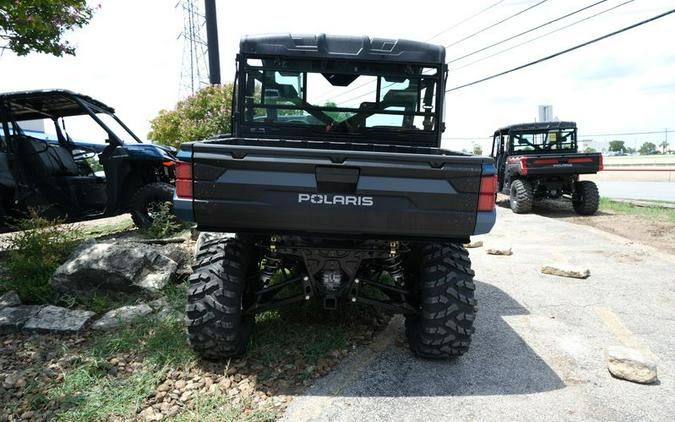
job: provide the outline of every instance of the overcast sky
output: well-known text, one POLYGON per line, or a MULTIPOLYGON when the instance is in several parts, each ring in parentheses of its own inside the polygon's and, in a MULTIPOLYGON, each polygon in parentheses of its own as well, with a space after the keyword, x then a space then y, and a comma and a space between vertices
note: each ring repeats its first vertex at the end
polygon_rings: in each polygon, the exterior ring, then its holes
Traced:
MULTIPOLYGON (((532 121, 537 117, 537 105, 550 104, 559 120, 577 120, 581 134, 610 133, 675 129, 675 14, 586 48, 512 74, 449 94, 446 99, 447 138, 489 136, 496 128, 513 123, 532 121)), ((183 26, 182 12, 174 7, 178 0, 160 1, 100 0, 101 8, 87 27, 68 36, 78 49, 76 57, 59 58, 38 54, 19 58, 8 52, 0 56, 0 91, 46 88, 67 88, 90 95, 116 108, 120 117, 144 139, 149 129, 149 122, 161 108, 172 108, 180 96, 180 81, 183 44, 178 38, 183 26)), ((365 1, 343 0, 330 6, 315 0, 236 2, 220 0, 218 6, 220 51, 223 81, 231 81, 234 74, 234 58, 242 34, 279 32, 359 35, 426 40, 496 1, 490 0, 466 2, 434 1, 415 3, 408 0, 365 1)), ((675 0, 637 0, 603 15, 510 51, 476 63, 471 62, 626 1, 609 0, 578 15, 452 64, 447 86, 457 86, 520 65, 674 8, 675 0)), ((598 0, 550 0, 516 18, 448 48, 447 59, 453 59, 590 4, 598 0)), ((540 0, 506 0, 499 5, 430 41, 449 45, 540 0)), ((442 146, 454 149, 469 148, 472 142, 447 139, 442 146)), ((662 134, 650 137, 617 137, 632 142, 662 139, 662 134)))

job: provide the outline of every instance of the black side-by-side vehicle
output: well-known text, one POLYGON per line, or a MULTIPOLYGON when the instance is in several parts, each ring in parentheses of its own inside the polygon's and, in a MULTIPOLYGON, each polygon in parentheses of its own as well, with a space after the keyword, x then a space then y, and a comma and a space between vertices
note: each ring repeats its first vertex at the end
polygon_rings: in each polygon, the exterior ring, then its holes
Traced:
POLYGON ((314 299, 330 311, 347 302, 377 306, 406 315, 406 333, 412 350, 422 357, 445 358, 461 355, 469 348, 475 315, 473 272, 467 251, 462 245, 471 235, 487 233, 495 223, 495 167, 491 158, 469 156, 440 149, 446 69, 444 47, 413 41, 362 37, 274 35, 244 38, 241 43, 233 108, 233 134, 183 145, 178 153, 175 210, 184 219, 197 222, 199 230, 237 233, 233 238, 218 238, 202 243, 197 252, 186 311, 189 339, 194 349, 206 358, 219 359, 243 354, 256 313, 314 299))
POLYGON ((515 213, 526 213, 530 211, 535 200, 549 198, 553 199, 564 198, 570 199, 576 212, 582 215, 591 215, 597 211, 599 204, 599 194, 596 184, 591 181, 579 181, 579 175, 594 174, 603 169, 603 158, 601 153, 578 153, 577 127, 575 122, 541 122, 515 125, 496 130, 493 140, 492 156, 496 160, 498 179, 498 190, 510 195, 510 206, 515 213))
POLYGON ((76 221, 112 216, 130 212, 136 225, 141 228, 148 227, 152 221, 153 204, 172 200, 175 165, 175 149, 163 146, 144 143, 116 116, 112 108, 90 97, 64 90, 0 93, 0 220, 3 226, 33 209, 47 217, 76 221))

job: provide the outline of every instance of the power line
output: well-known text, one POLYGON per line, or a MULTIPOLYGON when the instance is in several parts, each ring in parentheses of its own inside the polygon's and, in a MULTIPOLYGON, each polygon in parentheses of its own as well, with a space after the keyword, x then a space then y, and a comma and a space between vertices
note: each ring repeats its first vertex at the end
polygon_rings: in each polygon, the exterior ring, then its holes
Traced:
POLYGON ((476 54, 507 42, 526 34, 532 32, 579 13, 605 2, 609 0, 601 0, 592 4, 559 17, 520 33, 500 41, 479 49, 459 57, 451 60, 446 63, 450 64, 476 54))
MULTIPOLYGON (((459 22, 429 38, 426 40, 427 42, 469 21, 475 18, 493 8, 504 2, 506 0, 501 0, 492 4, 472 15, 467 17, 459 22)), ((334 98, 339 97, 354 91, 358 89, 373 83, 375 82, 371 80, 364 83, 356 86, 348 90, 338 94, 334 98)), ((326 93, 321 96, 322 99, 328 99, 331 95, 337 89, 333 89, 327 93, 326 93)), ((367 93, 362 96, 368 95, 367 93)))
POLYGON ((452 69, 448 72, 454 72, 483 61, 502 54, 509 51, 513 50, 522 46, 541 39, 553 34, 569 28, 614 10, 627 4, 634 2, 636 0, 629 0, 614 6, 566 25, 541 35, 497 52, 452 69))
POLYGON ((451 92, 474 85, 529 67, 557 57, 606 39, 630 30, 662 18, 675 12, 675 8, 656 16, 602 36, 583 43, 567 49, 528 63, 484 78, 465 84, 446 90, 446 93, 451 92))
POLYGON ((447 48, 454 46, 462 42, 472 38, 482 33, 503 23, 524 13, 542 4, 547 2, 549 0, 542 0, 537 3, 522 10, 501 20, 482 29, 472 34, 445 46, 447 48))
POLYGON ((451 30, 456 28, 482 14, 497 6, 506 0, 501 0, 496 2, 474 14, 462 20, 443 30, 435 35, 431 37, 426 40, 427 42, 444 34, 451 30))
POLYGON ((614 136, 624 136, 645 135, 662 134, 668 132, 672 132, 672 129, 662 129, 664 130, 657 131, 635 132, 616 133, 594 134, 581 134, 585 137, 593 137, 614 136))

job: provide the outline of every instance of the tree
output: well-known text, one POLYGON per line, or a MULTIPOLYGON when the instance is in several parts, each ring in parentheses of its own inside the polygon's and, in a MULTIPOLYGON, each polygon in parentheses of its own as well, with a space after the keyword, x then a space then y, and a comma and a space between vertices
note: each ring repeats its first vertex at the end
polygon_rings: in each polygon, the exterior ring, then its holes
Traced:
POLYGON ((200 90, 195 94, 178 102, 174 110, 161 110, 158 116, 151 121, 151 130, 148 135, 149 139, 156 142, 177 147, 182 143, 207 138, 213 136, 230 132, 231 128, 231 109, 233 88, 232 84, 208 86, 200 90))
POLYGON ((659 148, 660 146, 662 148, 662 152, 665 154, 667 153, 669 144, 667 140, 665 140, 659 144, 659 148))
POLYGON ((478 144, 474 144, 473 149, 473 154, 476 155, 482 155, 483 151, 482 152, 482 147, 478 144))
POLYGON ((8 49, 13 51, 21 57, 33 52, 45 53, 60 56, 64 54, 75 55, 75 49, 68 41, 63 39, 66 32, 82 27, 90 21, 94 12, 94 8, 88 6, 85 0, 3 0, 0 4, 0 50, 8 49))
POLYGON ((615 152, 620 153, 625 152, 625 142, 620 140, 614 140, 609 142, 609 151, 611 152, 615 152))
POLYGON ((650 142, 645 142, 639 149, 639 153, 642 155, 650 155, 657 154, 657 149, 655 144, 650 142))
POLYGON ((582 151, 585 153, 593 153, 597 152, 596 149, 595 149, 591 147, 587 147, 582 151))

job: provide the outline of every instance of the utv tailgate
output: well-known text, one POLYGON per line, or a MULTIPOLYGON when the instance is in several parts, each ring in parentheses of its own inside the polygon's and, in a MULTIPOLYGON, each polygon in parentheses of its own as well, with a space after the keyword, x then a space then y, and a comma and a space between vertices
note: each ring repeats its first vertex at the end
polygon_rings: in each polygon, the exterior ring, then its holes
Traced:
POLYGON ((539 175, 582 174, 594 174, 601 170, 603 165, 601 153, 571 153, 567 154, 552 154, 530 155, 519 157, 513 157, 517 160, 527 157, 526 163, 527 175, 539 175))
POLYGON ((474 234, 488 232, 494 223, 495 211, 477 212, 481 176, 494 175, 494 166, 491 158, 448 155, 447 151, 434 148, 414 148, 362 146, 319 142, 265 141, 233 139, 184 145, 178 159, 192 162, 193 193, 192 208, 195 220, 201 230, 239 232, 243 231, 376 237, 465 239, 474 234))

